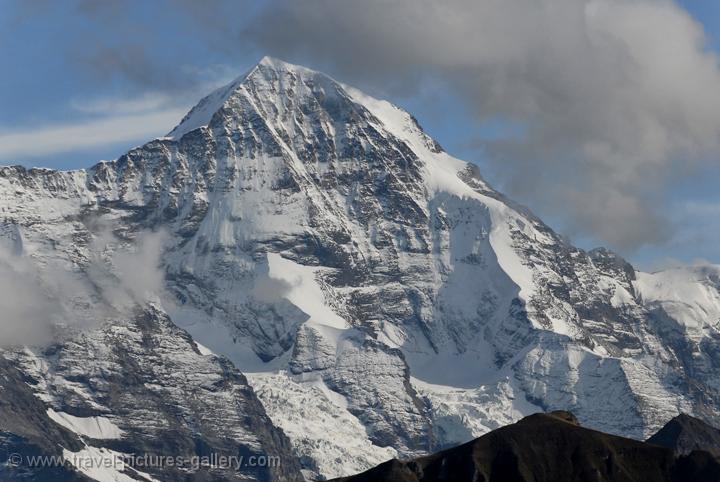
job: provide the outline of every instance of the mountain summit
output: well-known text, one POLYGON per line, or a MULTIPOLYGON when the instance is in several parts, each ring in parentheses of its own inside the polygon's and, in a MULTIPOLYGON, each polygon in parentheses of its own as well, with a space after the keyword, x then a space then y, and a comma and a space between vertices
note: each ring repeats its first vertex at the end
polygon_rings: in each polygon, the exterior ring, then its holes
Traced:
MULTIPOLYGON (((0 430, 50 453, 108 452, 165 454, 209 452, 278 453, 288 461, 280 468, 256 468, 245 473, 203 471, 209 477, 293 480, 302 468, 307 477, 348 475, 396 456, 420 455, 469 440, 540 410, 572 410, 584 426, 642 439, 683 410, 711 421, 718 419, 720 268, 682 269, 652 274, 641 273, 612 252, 602 249, 586 252, 570 245, 540 220, 493 189, 482 179, 476 166, 451 157, 405 111, 309 69, 266 58, 246 74, 203 99, 168 135, 87 170, 64 172, 8 167, 0 168, 0 244, 17 272, 40 266, 34 279, 46 293, 71 278, 78 294, 72 300, 58 295, 54 326, 68 326, 49 348, 5 349, 6 373, 29 381, 15 398, 32 411, 26 424, 0 426, 0 430), (112 429, 94 438, 82 433, 89 419, 112 429), (102 320, 78 326, 76 319, 102 320)), ((183 472, 148 470, 170 481, 183 472)))
POLYGON ((290 64, 275 58, 265 56, 260 62, 247 72, 226 85, 219 88, 201 100, 167 136, 175 139, 195 129, 207 126, 212 120, 215 114, 222 109, 229 107, 228 103, 239 96, 243 96, 243 88, 250 83, 269 79, 268 74, 282 72, 295 75, 304 75, 308 77, 315 77, 323 75, 300 66, 290 64))

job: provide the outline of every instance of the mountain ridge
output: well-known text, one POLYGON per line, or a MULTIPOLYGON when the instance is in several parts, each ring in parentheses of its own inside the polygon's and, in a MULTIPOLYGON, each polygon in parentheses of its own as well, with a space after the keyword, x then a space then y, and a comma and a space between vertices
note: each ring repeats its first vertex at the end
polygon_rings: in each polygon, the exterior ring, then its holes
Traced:
POLYGON ((348 477, 333 479, 338 482, 385 481, 399 482, 484 481, 594 481, 613 482, 642 480, 655 482, 684 481, 688 480, 713 482, 720 478, 720 461, 708 452, 699 448, 687 453, 674 453, 673 449, 611 435, 581 427, 574 416, 568 412, 550 412, 552 413, 531 415, 514 424, 497 429, 471 442, 419 459, 401 461, 394 459, 363 473, 348 477))
POLYGON ((655 434, 651 437, 647 439, 647 443, 658 445, 672 449, 677 455, 686 455, 695 450, 703 450, 708 452, 716 457, 720 456, 720 430, 707 424, 700 420, 685 414, 680 414, 667 423, 655 434))

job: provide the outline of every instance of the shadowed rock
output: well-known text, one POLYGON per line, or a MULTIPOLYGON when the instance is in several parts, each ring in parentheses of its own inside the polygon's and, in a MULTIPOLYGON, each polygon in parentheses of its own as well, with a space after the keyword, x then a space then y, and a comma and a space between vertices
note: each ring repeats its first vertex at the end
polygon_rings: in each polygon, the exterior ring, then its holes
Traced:
POLYGON ((716 456, 720 456, 720 430, 717 429, 698 419, 686 414, 680 414, 669 422, 660 430, 646 441, 648 443, 672 449, 679 455, 685 455, 690 453, 695 450, 704 450, 716 456))
POLYGON ((359 475, 336 480, 347 482, 438 482, 443 481, 466 482, 557 482, 561 481, 594 482, 665 482, 686 481, 707 482, 720 480, 720 462, 708 452, 694 451, 686 455, 675 455, 671 449, 608 434, 580 427, 575 416, 568 412, 553 412, 528 416, 517 423, 496 430, 466 444, 429 456, 407 461, 391 460, 359 475))

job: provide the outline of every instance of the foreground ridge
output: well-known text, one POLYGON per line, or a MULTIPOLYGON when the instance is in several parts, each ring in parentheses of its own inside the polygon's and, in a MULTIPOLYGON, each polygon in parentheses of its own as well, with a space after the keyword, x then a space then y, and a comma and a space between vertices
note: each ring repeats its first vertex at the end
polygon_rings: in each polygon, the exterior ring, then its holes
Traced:
MULTIPOLYGON (((515 481, 554 482, 628 482, 633 481, 664 482, 677 481, 714 482, 720 479, 720 460, 701 448, 685 454, 675 454, 672 449, 598 432, 580 427, 575 417, 568 412, 552 412, 529 416, 514 424, 493 431, 467 444, 425 457, 408 461, 392 460, 361 474, 335 480, 339 482, 440 482, 444 481, 463 482, 498 482, 515 481)), ((697 426, 705 425, 699 420, 693 419, 697 426)), ((714 445, 707 448, 714 450, 718 447, 714 445)))

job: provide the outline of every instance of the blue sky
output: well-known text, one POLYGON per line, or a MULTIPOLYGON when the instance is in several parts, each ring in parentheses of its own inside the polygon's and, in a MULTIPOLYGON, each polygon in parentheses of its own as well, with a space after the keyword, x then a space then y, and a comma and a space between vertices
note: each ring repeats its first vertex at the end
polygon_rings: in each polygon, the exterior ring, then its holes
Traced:
MULTIPOLYGON (((425 129, 455 156, 479 163, 489 181, 538 212, 549 224, 584 247, 611 244, 613 238, 577 222, 557 203, 545 202, 538 193, 526 192, 504 169, 504 165, 484 143, 522 135, 511 115, 478 116, 467 96, 439 76, 423 69, 422 59, 395 76, 391 71, 384 76, 343 64, 336 53, 319 47, 299 29, 290 40, 283 40, 282 33, 262 32, 264 9, 279 8, 276 2, 212 2, 207 4, 179 1, 130 2, 83 0, 69 2, 0 0, 0 60, 4 69, 0 79, 0 164, 18 164, 66 169, 87 167, 99 160, 116 158, 129 148, 168 132, 203 94, 241 74, 266 53, 326 71, 345 82, 391 100, 414 114, 425 129), (230 25, 246 26, 236 31, 230 25)), ((651 214, 671 226, 670 235, 654 236, 633 245, 611 246, 644 269, 654 269, 678 262, 690 263, 699 258, 720 264, 720 197, 717 186, 720 181, 720 169, 712 151, 701 155, 710 158, 694 171, 659 185, 663 205, 651 214)), ((706 0, 684 0, 675 5, 686 10, 703 27, 708 50, 720 51, 720 3, 706 0)), ((460 69, 455 64, 441 65, 445 70, 460 69)), ((573 182, 569 179, 558 179, 559 183, 573 182)), ((671 177, 682 171, 668 171, 671 177)), ((354 45, 364 45, 360 37, 354 45)))

